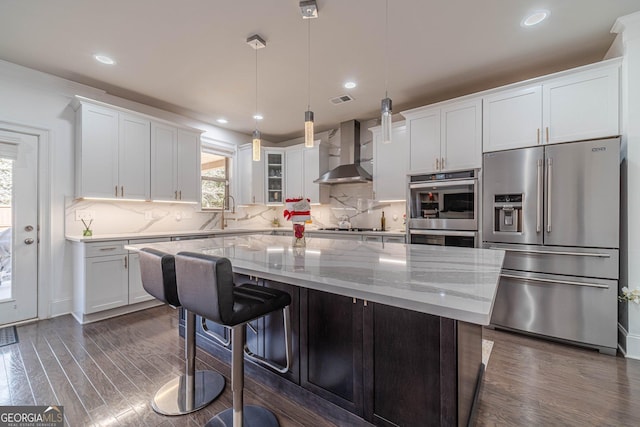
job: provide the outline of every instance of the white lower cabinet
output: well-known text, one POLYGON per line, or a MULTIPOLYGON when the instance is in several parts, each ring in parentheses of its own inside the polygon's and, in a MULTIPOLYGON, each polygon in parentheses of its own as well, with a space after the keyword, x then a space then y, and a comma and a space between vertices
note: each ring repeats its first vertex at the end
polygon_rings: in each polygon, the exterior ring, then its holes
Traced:
POLYGON ((129 243, 136 243, 169 241, 168 238, 159 239, 106 241, 106 242, 73 243, 74 271, 74 306, 73 315, 81 323, 90 322, 161 304, 150 295, 145 292, 142 286, 139 264, 139 257, 137 253, 129 253, 123 247, 129 243))
MULTIPOLYGON (((145 291, 142 283, 140 270, 139 255, 137 252, 128 252, 128 304, 135 304, 141 302, 152 300, 155 298, 145 291)), ((129 240, 129 244, 137 244, 163 242, 169 242, 170 238, 160 238, 156 239, 145 239, 129 240)))

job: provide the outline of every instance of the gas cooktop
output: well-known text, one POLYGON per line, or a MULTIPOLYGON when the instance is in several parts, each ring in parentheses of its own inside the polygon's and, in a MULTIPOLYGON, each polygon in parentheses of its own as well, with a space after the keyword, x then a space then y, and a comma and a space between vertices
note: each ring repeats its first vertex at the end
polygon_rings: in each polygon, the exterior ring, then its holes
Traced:
POLYGON ((335 231, 354 232, 362 232, 379 231, 381 231, 376 228, 366 228, 358 227, 346 228, 331 227, 327 228, 320 228, 317 230, 326 231, 335 231))

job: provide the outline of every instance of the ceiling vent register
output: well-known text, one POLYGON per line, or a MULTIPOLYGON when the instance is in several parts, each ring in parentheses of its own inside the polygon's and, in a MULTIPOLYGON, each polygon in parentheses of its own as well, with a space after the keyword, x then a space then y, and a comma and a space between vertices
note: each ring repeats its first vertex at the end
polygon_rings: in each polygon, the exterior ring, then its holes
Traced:
POLYGON ((331 103, 335 105, 347 102, 353 101, 355 99, 350 95, 342 95, 330 99, 331 103))

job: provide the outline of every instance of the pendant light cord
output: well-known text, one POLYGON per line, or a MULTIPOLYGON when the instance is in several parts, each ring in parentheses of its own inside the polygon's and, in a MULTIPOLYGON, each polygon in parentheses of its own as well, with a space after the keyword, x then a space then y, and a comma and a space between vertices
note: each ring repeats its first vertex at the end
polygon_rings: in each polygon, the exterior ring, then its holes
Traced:
POLYGON ((385 0, 385 98, 388 98, 388 86, 389 64, 389 53, 388 30, 388 0, 385 0))
POLYGON ((258 49, 255 49, 255 71, 256 69, 255 78, 255 111, 254 115, 255 127, 257 130, 258 118, 257 120, 258 112, 258 49))
POLYGON ((308 106, 307 111, 311 110, 310 109, 310 102, 311 92, 310 94, 311 80, 310 76, 311 70, 311 54, 310 27, 311 19, 307 19, 308 23, 308 106))

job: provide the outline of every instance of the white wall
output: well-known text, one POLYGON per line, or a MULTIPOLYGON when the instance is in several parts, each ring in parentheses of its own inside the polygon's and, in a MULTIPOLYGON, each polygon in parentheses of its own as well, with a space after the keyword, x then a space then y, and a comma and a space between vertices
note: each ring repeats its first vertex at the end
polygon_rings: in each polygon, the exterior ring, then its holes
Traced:
POLYGON ((41 186, 40 191, 45 199, 50 199, 50 210, 44 214, 49 215, 51 227, 41 230, 41 243, 50 242, 50 247, 41 248, 41 254, 46 254, 46 259, 41 259, 43 270, 41 270, 39 296, 46 296, 47 301, 40 304, 39 314, 41 318, 63 314, 72 311, 72 269, 70 248, 65 240, 65 197, 73 197, 74 183, 74 112, 70 105, 73 95, 80 95, 151 115, 206 131, 204 135, 216 140, 237 144, 249 142, 250 136, 229 131, 147 106, 112 96, 102 91, 0 60, 0 127, 5 126, 19 125, 42 129, 49 133, 48 146, 49 159, 40 159, 42 172, 48 174, 48 186, 41 186))
MULTIPOLYGON (((624 54, 622 69, 622 111, 623 153, 625 157, 622 169, 623 179, 623 190, 627 198, 622 197, 621 246, 621 265, 620 278, 621 286, 632 288, 640 288, 640 210, 640 78, 640 12, 618 18, 612 31, 619 34, 614 47, 619 48, 620 43, 624 54)), ((640 359, 640 306, 632 303, 621 307, 621 346, 628 357, 640 359)))

